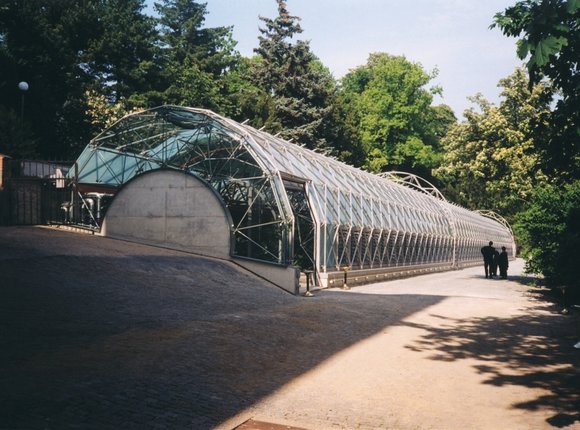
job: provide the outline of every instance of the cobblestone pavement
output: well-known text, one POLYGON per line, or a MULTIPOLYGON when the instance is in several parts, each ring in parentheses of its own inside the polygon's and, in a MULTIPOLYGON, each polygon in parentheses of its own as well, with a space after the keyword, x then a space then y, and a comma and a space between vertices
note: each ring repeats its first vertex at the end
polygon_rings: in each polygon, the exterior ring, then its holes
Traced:
MULTIPOLYGON (((185 253, 92 236, 32 227, 0 227, 0 429, 231 429, 253 420, 311 429, 536 428, 572 428, 580 423, 578 352, 571 347, 577 340, 577 315, 561 316, 553 304, 537 300, 538 290, 514 275, 510 281, 484 280, 479 268, 353 288, 349 293, 339 290, 317 291, 314 298, 295 297, 226 262, 193 256, 185 253)), ((517 275, 522 264, 516 263, 509 274, 517 275)))

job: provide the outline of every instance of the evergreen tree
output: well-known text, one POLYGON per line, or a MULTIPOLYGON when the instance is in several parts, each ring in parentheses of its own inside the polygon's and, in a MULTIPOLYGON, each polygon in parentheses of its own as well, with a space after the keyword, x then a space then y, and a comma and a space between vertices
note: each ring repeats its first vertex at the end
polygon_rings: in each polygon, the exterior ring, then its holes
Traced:
POLYGON ((227 109, 226 102, 227 88, 225 77, 231 68, 235 66, 239 60, 239 55, 235 50, 235 43, 232 38, 232 27, 203 28, 206 13, 206 4, 190 0, 163 0, 163 3, 155 3, 155 7, 159 14, 159 22, 161 30, 161 43, 166 72, 164 77, 166 84, 163 96, 164 103, 179 104, 207 108, 222 112, 227 109))
POLYGON ((292 44, 292 39, 303 31, 299 23, 300 18, 289 14, 284 0, 277 0, 278 8, 278 16, 274 19, 259 16, 265 27, 260 29, 259 46, 255 51, 261 60, 256 64, 252 77, 256 86, 262 89, 258 105, 264 108, 262 117, 257 121, 263 123, 269 132, 279 133, 281 137, 305 145, 310 149, 326 147, 332 131, 331 121, 332 117, 332 100, 335 83, 329 71, 314 56, 307 41, 299 40, 292 44))
POLYGON ((88 0, 81 2, 70 0, 56 0, 48 2, 40 0, 16 1, 4 2, 0 10, 0 103, 7 108, 3 112, 20 110, 21 100, 17 87, 19 81, 28 81, 30 89, 26 92, 23 118, 25 126, 36 138, 38 155, 46 157, 74 158, 94 134, 86 114, 87 108, 86 91, 92 89, 105 96, 111 102, 146 91, 154 80, 150 73, 155 63, 155 21, 142 14, 144 0, 88 0))
POLYGON ((95 37, 91 41, 86 57, 86 64, 97 88, 106 89, 109 100, 115 102, 123 98, 127 99, 138 93, 143 93, 151 89, 154 75, 158 73, 155 62, 156 56, 155 44, 157 36, 155 25, 155 19, 144 14, 144 0, 108 0, 99 5, 100 16, 97 22, 95 37))
POLYGON ((0 9, 0 104, 6 108, 0 112, 10 116, 10 112, 18 112, 27 134, 37 143, 36 153, 42 157, 67 157, 71 149, 87 136, 83 121, 83 109, 78 107, 82 97, 82 88, 90 78, 85 68, 81 67, 81 59, 93 35, 95 6, 93 1, 80 8, 76 2, 68 0, 56 0, 52 2, 33 0, 22 2, 14 0, 3 3, 0 9), (30 89, 22 94, 18 89, 18 81, 27 81, 30 89))

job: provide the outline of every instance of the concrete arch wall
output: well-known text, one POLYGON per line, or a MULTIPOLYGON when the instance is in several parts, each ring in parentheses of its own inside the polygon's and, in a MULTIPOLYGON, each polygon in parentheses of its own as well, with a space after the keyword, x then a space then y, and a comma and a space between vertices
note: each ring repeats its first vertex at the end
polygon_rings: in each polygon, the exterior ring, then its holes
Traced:
POLYGON ((154 170, 141 175, 128 182, 119 190, 107 211, 100 233, 105 236, 167 247, 222 258, 230 258, 231 235, 230 230, 231 220, 219 197, 211 187, 202 180, 184 172, 169 170, 154 170))

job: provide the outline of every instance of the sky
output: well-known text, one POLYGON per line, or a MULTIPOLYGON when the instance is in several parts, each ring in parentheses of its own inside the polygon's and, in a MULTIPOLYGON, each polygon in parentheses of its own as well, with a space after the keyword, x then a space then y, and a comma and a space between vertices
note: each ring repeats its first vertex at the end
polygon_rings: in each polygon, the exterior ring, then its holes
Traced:
MULTIPOLYGON (((312 51, 330 70, 338 80, 352 69, 365 64, 370 53, 383 52, 393 55, 403 55, 410 61, 421 64, 428 73, 437 68, 439 74, 430 84, 442 86, 444 98, 436 97, 433 104, 450 104, 458 118, 471 104, 466 98, 479 93, 496 105, 499 101, 498 81, 509 75, 522 63, 516 56, 515 39, 504 36, 498 28, 489 29, 495 14, 514 4, 516 0, 287 0, 287 8, 291 15, 300 17, 303 31, 298 37, 303 40, 309 40, 312 51)), ((237 49, 243 56, 251 56, 258 43, 260 15, 274 19, 277 15, 276 0, 204 0, 207 4, 206 27, 233 26, 233 38, 238 42, 237 49)))

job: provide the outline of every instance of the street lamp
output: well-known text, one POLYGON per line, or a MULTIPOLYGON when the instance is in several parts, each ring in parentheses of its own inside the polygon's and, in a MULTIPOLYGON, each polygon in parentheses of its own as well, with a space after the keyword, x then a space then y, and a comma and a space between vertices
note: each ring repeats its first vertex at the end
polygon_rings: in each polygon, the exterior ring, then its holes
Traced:
POLYGON ((18 87, 21 92, 21 120, 23 123, 24 113, 24 96, 26 92, 27 92, 29 88, 29 84, 25 81, 21 81, 20 83, 19 81, 18 87))

